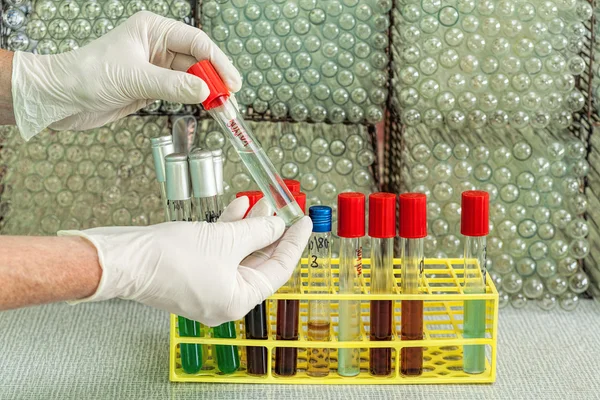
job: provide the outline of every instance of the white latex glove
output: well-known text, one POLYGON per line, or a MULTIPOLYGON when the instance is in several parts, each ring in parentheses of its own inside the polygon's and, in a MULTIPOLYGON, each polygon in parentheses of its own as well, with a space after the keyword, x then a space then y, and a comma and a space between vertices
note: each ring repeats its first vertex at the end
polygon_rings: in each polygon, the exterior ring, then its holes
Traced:
POLYGON ((144 11, 136 14, 110 32, 82 48, 58 55, 37 55, 30 53, 16 52, 13 60, 12 91, 14 110, 17 125, 23 137, 28 140, 46 127, 59 130, 83 130, 101 126, 137 111, 156 99, 195 105, 205 100, 209 93, 207 86, 201 79, 184 72, 197 61, 207 59, 211 61, 231 91, 236 92, 241 88, 241 77, 227 57, 205 33, 194 27, 144 11))
POLYGON ((240 319, 258 304, 271 295, 289 279, 306 245, 312 229, 312 223, 307 216, 284 232, 285 224, 280 217, 253 217, 240 220, 248 207, 248 198, 242 197, 233 202, 222 216, 224 221, 238 220, 234 222, 203 223, 173 222, 145 227, 118 227, 98 228, 82 231, 62 231, 59 235, 73 235, 86 238, 96 247, 103 272, 96 294, 82 301, 95 301, 117 298, 129 299, 213 326, 229 321, 240 319), (278 241, 269 258, 259 263, 253 256, 246 260, 249 255, 278 241))

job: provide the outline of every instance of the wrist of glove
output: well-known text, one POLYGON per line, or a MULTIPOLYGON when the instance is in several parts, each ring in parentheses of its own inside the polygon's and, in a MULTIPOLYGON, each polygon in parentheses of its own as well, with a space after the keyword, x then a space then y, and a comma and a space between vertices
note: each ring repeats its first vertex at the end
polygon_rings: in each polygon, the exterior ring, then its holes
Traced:
MULTIPOLYGON (((254 216, 241 220, 248 206, 248 199, 244 197, 234 201, 222 216, 225 222, 209 223, 170 222, 146 227, 120 227, 98 228, 82 231, 66 231, 58 234, 83 236, 96 247, 103 272, 100 284, 95 294, 84 301, 98 301, 117 297, 132 300, 214 326, 227 321, 240 319, 254 307, 271 295, 289 279, 301 256, 310 235, 312 224, 307 216, 284 232, 285 224, 281 218, 270 216, 254 216)), ((261 207, 254 206, 255 214, 260 213, 261 207)))
POLYGON ((136 14, 110 32, 86 46, 70 52, 56 55, 41 55, 19 52, 15 53, 13 61, 12 87, 13 105, 17 126, 26 141, 45 128, 83 130, 97 127, 131 114, 157 99, 188 104, 196 104, 205 100, 209 93, 207 85, 199 78, 185 72, 192 65, 199 60, 210 59, 231 91, 236 92, 241 88, 241 77, 227 57, 205 33, 194 27, 144 11, 136 14))

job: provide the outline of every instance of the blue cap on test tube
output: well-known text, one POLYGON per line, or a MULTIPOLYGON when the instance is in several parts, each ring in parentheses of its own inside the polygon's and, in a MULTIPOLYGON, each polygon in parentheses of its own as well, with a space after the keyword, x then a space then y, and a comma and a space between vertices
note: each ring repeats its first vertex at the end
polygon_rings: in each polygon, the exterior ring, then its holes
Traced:
POLYGON ((311 206, 309 209, 309 217, 311 218, 313 225, 313 232, 330 232, 332 229, 332 211, 331 207, 318 205, 316 206, 311 206))

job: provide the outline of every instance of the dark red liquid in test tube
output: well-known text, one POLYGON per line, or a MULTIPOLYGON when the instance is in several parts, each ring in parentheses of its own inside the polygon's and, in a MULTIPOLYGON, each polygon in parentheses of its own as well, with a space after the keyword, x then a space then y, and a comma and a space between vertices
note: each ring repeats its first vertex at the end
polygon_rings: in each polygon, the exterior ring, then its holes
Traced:
MULTIPOLYGON (((370 341, 392 341, 392 329, 393 301, 385 300, 372 300, 370 303, 370 319, 371 323, 370 332, 370 341)), ((392 348, 370 348, 370 374, 377 376, 386 376, 391 374, 392 366, 392 348)))
MULTIPOLYGON (((268 339, 267 317, 266 306, 266 302, 262 302, 247 314, 245 318, 246 330, 246 339, 264 340, 268 339)), ((260 346, 247 346, 247 373, 253 375, 265 375, 267 372, 267 348, 260 346)))
MULTIPOLYGON (((262 340, 268 340, 267 314, 266 309, 266 302, 262 302, 252 309, 245 317, 245 330, 247 339, 262 340)), ((253 375, 267 375, 267 361, 268 355, 266 347, 258 346, 246 346, 247 366, 247 373, 253 375)), ((249 199, 249 207, 248 211, 244 217, 246 217, 251 208, 263 197, 263 193, 256 191, 236 193, 236 197, 247 196, 249 199)))
MULTIPOLYGON (((276 337, 277 341, 297 341, 299 337, 299 320, 300 304, 299 300, 278 300, 277 305, 277 314, 276 337)), ((277 375, 284 376, 292 376, 296 374, 297 370, 297 360, 298 348, 294 347, 275 347, 275 363, 274 370, 277 375)), ((299 182, 292 180, 284 180, 289 189, 293 192, 294 199, 296 200, 303 212, 305 212, 306 200, 306 194, 296 191, 301 186, 299 182)), ((293 292, 300 293, 300 287, 291 287, 293 292)), ((295 283, 300 285, 300 282, 295 283)))
MULTIPOLYGON (((277 311, 277 340, 298 340, 299 306, 299 300, 278 300, 277 311)), ((275 373, 282 376, 292 376, 296 374, 297 370, 297 353, 298 349, 295 347, 278 347, 276 350, 275 373)))
MULTIPOLYGON (((402 323, 401 338, 403 341, 408 340, 423 340, 423 300, 402 300, 402 323)), ((423 347, 406 347, 401 349, 401 373, 404 375, 421 375, 423 366, 423 347)))

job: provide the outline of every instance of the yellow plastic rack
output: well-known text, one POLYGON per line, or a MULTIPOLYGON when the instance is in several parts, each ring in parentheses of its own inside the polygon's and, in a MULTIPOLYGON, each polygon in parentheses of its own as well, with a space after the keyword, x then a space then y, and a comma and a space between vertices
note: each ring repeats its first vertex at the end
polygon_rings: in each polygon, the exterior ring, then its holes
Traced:
POLYGON ((338 260, 332 260, 332 293, 325 295, 303 293, 307 288, 307 266, 304 258, 302 268, 302 294, 285 293, 285 287, 267 300, 269 318, 269 340, 254 340, 244 339, 244 320, 236 321, 237 339, 219 339, 211 337, 192 338, 179 336, 176 316, 171 314, 170 339, 170 380, 178 382, 207 382, 305 384, 438 384, 461 383, 493 383, 496 378, 497 335, 498 319, 498 293, 491 279, 487 279, 485 294, 465 294, 461 286, 464 263, 463 259, 425 259, 421 295, 406 295, 400 293, 400 259, 394 259, 395 294, 369 294, 370 260, 364 259, 362 295, 337 294, 337 270, 338 260), (219 371, 215 360, 210 352, 206 362, 199 374, 189 375, 182 370, 179 349, 180 343, 218 344, 239 346, 241 367, 237 372, 227 375, 219 371), (360 299, 363 324, 362 340, 353 342, 337 342, 337 331, 338 301, 360 299), (392 341, 369 341, 369 300, 394 300, 394 336, 392 341), (332 330, 331 341, 323 342, 307 341, 307 323, 308 300, 331 300, 332 330), (276 341, 276 306, 279 299, 300 299, 300 325, 298 341, 276 341), (400 340, 401 324, 401 300, 424 300, 424 341, 404 341, 400 340), (465 300, 486 300, 486 337, 478 339, 465 339, 462 334, 463 306, 465 300), (277 376, 274 372, 274 356, 276 347, 298 347, 298 373, 292 377, 277 376), (404 347, 424 347, 423 375, 415 377, 402 376, 400 372, 400 350, 404 347), (361 373, 354 377, 343 377, 337 374, 337 348, 361 348, 361 373), (328 376, 319 378, 306 375, 307 359, 306 348, 330 348, 330 372, 328 376), (463 371, 462 355, 463 345, 480 344, 486 346, 486 370, 480 374, 468 374, 463 371), (388 377, 374 377, 369 374, 369 348, 392 348, 392 374, 388 377), (245 346, 265 346, 268 351, 267 376, 253 376, 246 373, 246 355, 245 346))

